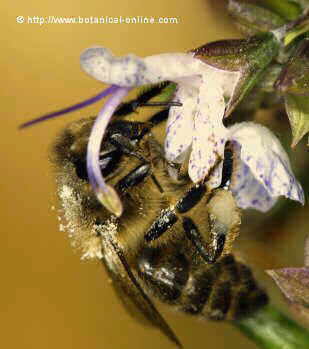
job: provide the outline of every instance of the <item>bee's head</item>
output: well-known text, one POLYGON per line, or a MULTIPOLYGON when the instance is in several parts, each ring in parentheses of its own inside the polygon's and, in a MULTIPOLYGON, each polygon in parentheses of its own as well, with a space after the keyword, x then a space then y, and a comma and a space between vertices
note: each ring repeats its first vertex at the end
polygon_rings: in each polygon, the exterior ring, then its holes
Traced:
MULTIPOLYGON (((149 133, 151 127, 147 123, 124 121, 121 120, 110 123, 101 145, 100 160, 100 165, 102 174, 107 180, 116 173, 120 169, 123 157, 133 156, 139 153, 140 149, 140 142, 145 135, 149 133)), ((92 117, 87 119, 82 119, 76 122, 71 123, 68 127, 63 130, 54 145, 53 152, 53 157, 58 167, 64 167, 69 163, 73 164, 78 178, 82 180, 88 181, 86 162, 87 147, 91 129, 95 119, 92 117)))

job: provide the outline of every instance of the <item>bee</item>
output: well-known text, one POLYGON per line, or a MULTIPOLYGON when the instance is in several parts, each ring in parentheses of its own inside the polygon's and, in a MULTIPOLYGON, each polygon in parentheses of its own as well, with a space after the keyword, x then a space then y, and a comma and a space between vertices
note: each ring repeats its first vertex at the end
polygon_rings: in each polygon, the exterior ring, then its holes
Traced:
POLYGON ((240 213, 230 192, 221 188, 209 193, 204 183, 192 184, 184 171, 177 171, 178 175, 172 175, 176 169, 166 162, 161 144, 153 135, 152 128, 164 119, 164 111, 158 113, 148 122, 129 121, 117 118, 110 123, 102 143, 100 157, 100 165, 102 173, 108 183, 114 187, 122 200, 124 211, 120 217, 114 216, 99 203, 88 181, 86 166, 86 150, 90 131, 95 118, 82 119, 69 125, 58 138, 53 148, 53 159, 55 164, 57 185, 65 223, 64 229, 69 232, 74 246, 81 249, 84 258, 94 257, 99 259, 106 268, 116 292, 126 308, 134 318, 157 328, 179 347, 181 347, 179 340, 156 308, 153 301, 157 299, 187 314, 214 320, 233 320, 254 311, 267 303, 267 295, 257 284, 249 268, 235 259, 231 252, 232 244, 239 231, 240 213))

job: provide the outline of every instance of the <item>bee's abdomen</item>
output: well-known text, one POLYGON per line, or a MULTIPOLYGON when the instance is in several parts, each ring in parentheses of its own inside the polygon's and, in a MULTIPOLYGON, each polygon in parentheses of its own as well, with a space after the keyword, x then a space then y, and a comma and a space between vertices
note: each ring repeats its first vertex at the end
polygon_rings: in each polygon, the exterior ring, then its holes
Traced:
POLYGON ((250 269, 243 264, 239 262, 231 255, 226 255, 219 259, 217 263, 198 268, 192 271, 187 284, 183 290, 179 303, 181 309, 187 313, 194 314, 200 314, 214 320, 229 320, 238 318, 254 311, 267 303, 268 299, 266 293, 258 286, 250 269))
POLYGON ((164 302, 176 305, 182 311, 188 314, 204 316, 204 317, 215 320, 230 320, 239 318, 252 312, 267 304, 268 299, 266 294, 257 284, 249 268, 239 262, 231 255, 226 255, 219 259, 217 263, 208 265, 203 262, 194 265, 190 265, 183 254, 164 254, 164 256, 159 256, 152 252, 150 256, 147 251, 148 259, 144 255, 139 264, 139 272, 152 294, 156 296, 164 302))

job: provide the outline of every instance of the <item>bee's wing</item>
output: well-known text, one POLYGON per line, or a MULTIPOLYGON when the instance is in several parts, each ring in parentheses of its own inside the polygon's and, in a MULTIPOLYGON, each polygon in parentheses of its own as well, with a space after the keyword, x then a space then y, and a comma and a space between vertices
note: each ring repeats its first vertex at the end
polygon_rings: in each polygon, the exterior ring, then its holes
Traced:
POLYGON ((109 252, 104 254, 103 262, 107 270, 113 281, 113 284, 118 295, 124 304, 125 307, 131 315, 135 318, 158 328, 172 341, 180 348, 183 347, 172 330, 157 310, 151 300, 146 294, 133 273, 121 249, 116 242, 111 238, 105 238, 104 250, 109 252))

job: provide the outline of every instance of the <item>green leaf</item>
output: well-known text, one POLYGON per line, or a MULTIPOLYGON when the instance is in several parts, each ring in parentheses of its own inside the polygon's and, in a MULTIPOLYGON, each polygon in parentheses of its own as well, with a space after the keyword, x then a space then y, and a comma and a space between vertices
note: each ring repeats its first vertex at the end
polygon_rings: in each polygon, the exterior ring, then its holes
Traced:
POLYGON ((270 108, 274 106, 282 103, 280 94, 274 89, 274 84, 278 78, 280 73, 282 69, 282 65, 275 63, 274 64, 270 64, 268 68, 264 71, 259 81, 245 98, 241 102, 237 107, 237 110, 243 112, 251 112, 256 111, 261 108, 270 108))
POLYGON ((293 139, 292 143, 292 147, 295 147, 298 143, 303 137, 305 135, 309 132, 309 98, 306 96, 301 96, 289 94, 285 96, 286 108, 292 131, 293 139))
POLYGON ((300 5, 302 9, 306 9, 309 5, 309 0, 291 0, 294 2, 300 5))
POLYGON ((301 13, 303 8, 301 6, 299 2, 301 1, 293 0, 259 0, 260 3, 276 13, 287 20, 292 20, 297 18, 301 13))
POLYGON ((209 43, 193 51, 196 57, 208 64, 223 70, 236 72, 240 72, 240 76, 226 110, 226 117, 230 114, 238 104, 251 90, 259 81, 264 71, 278 54, 280 45, 275 36, 270 32, 264 32, 256 35, 247 39, 231 40, 225 40, 209 43))
POLYGON ((231 15, 237 22, 239 29, 246 34, 251 35, 255 34, 262 31, 269 31, 279 27, 286 23, 286 21, 278 15, 267 9, 256 5, 255 4, 237 0, 230 0, 228 5, 228 9, 231 15))
POLYGON ((305 23, 299 27, 296 28, 288 33, 285 38, 284 41, 285 46, 289 45, 289 44, 301 35, 306 33, 307 31, 309 34, 309 21, 305 23))

